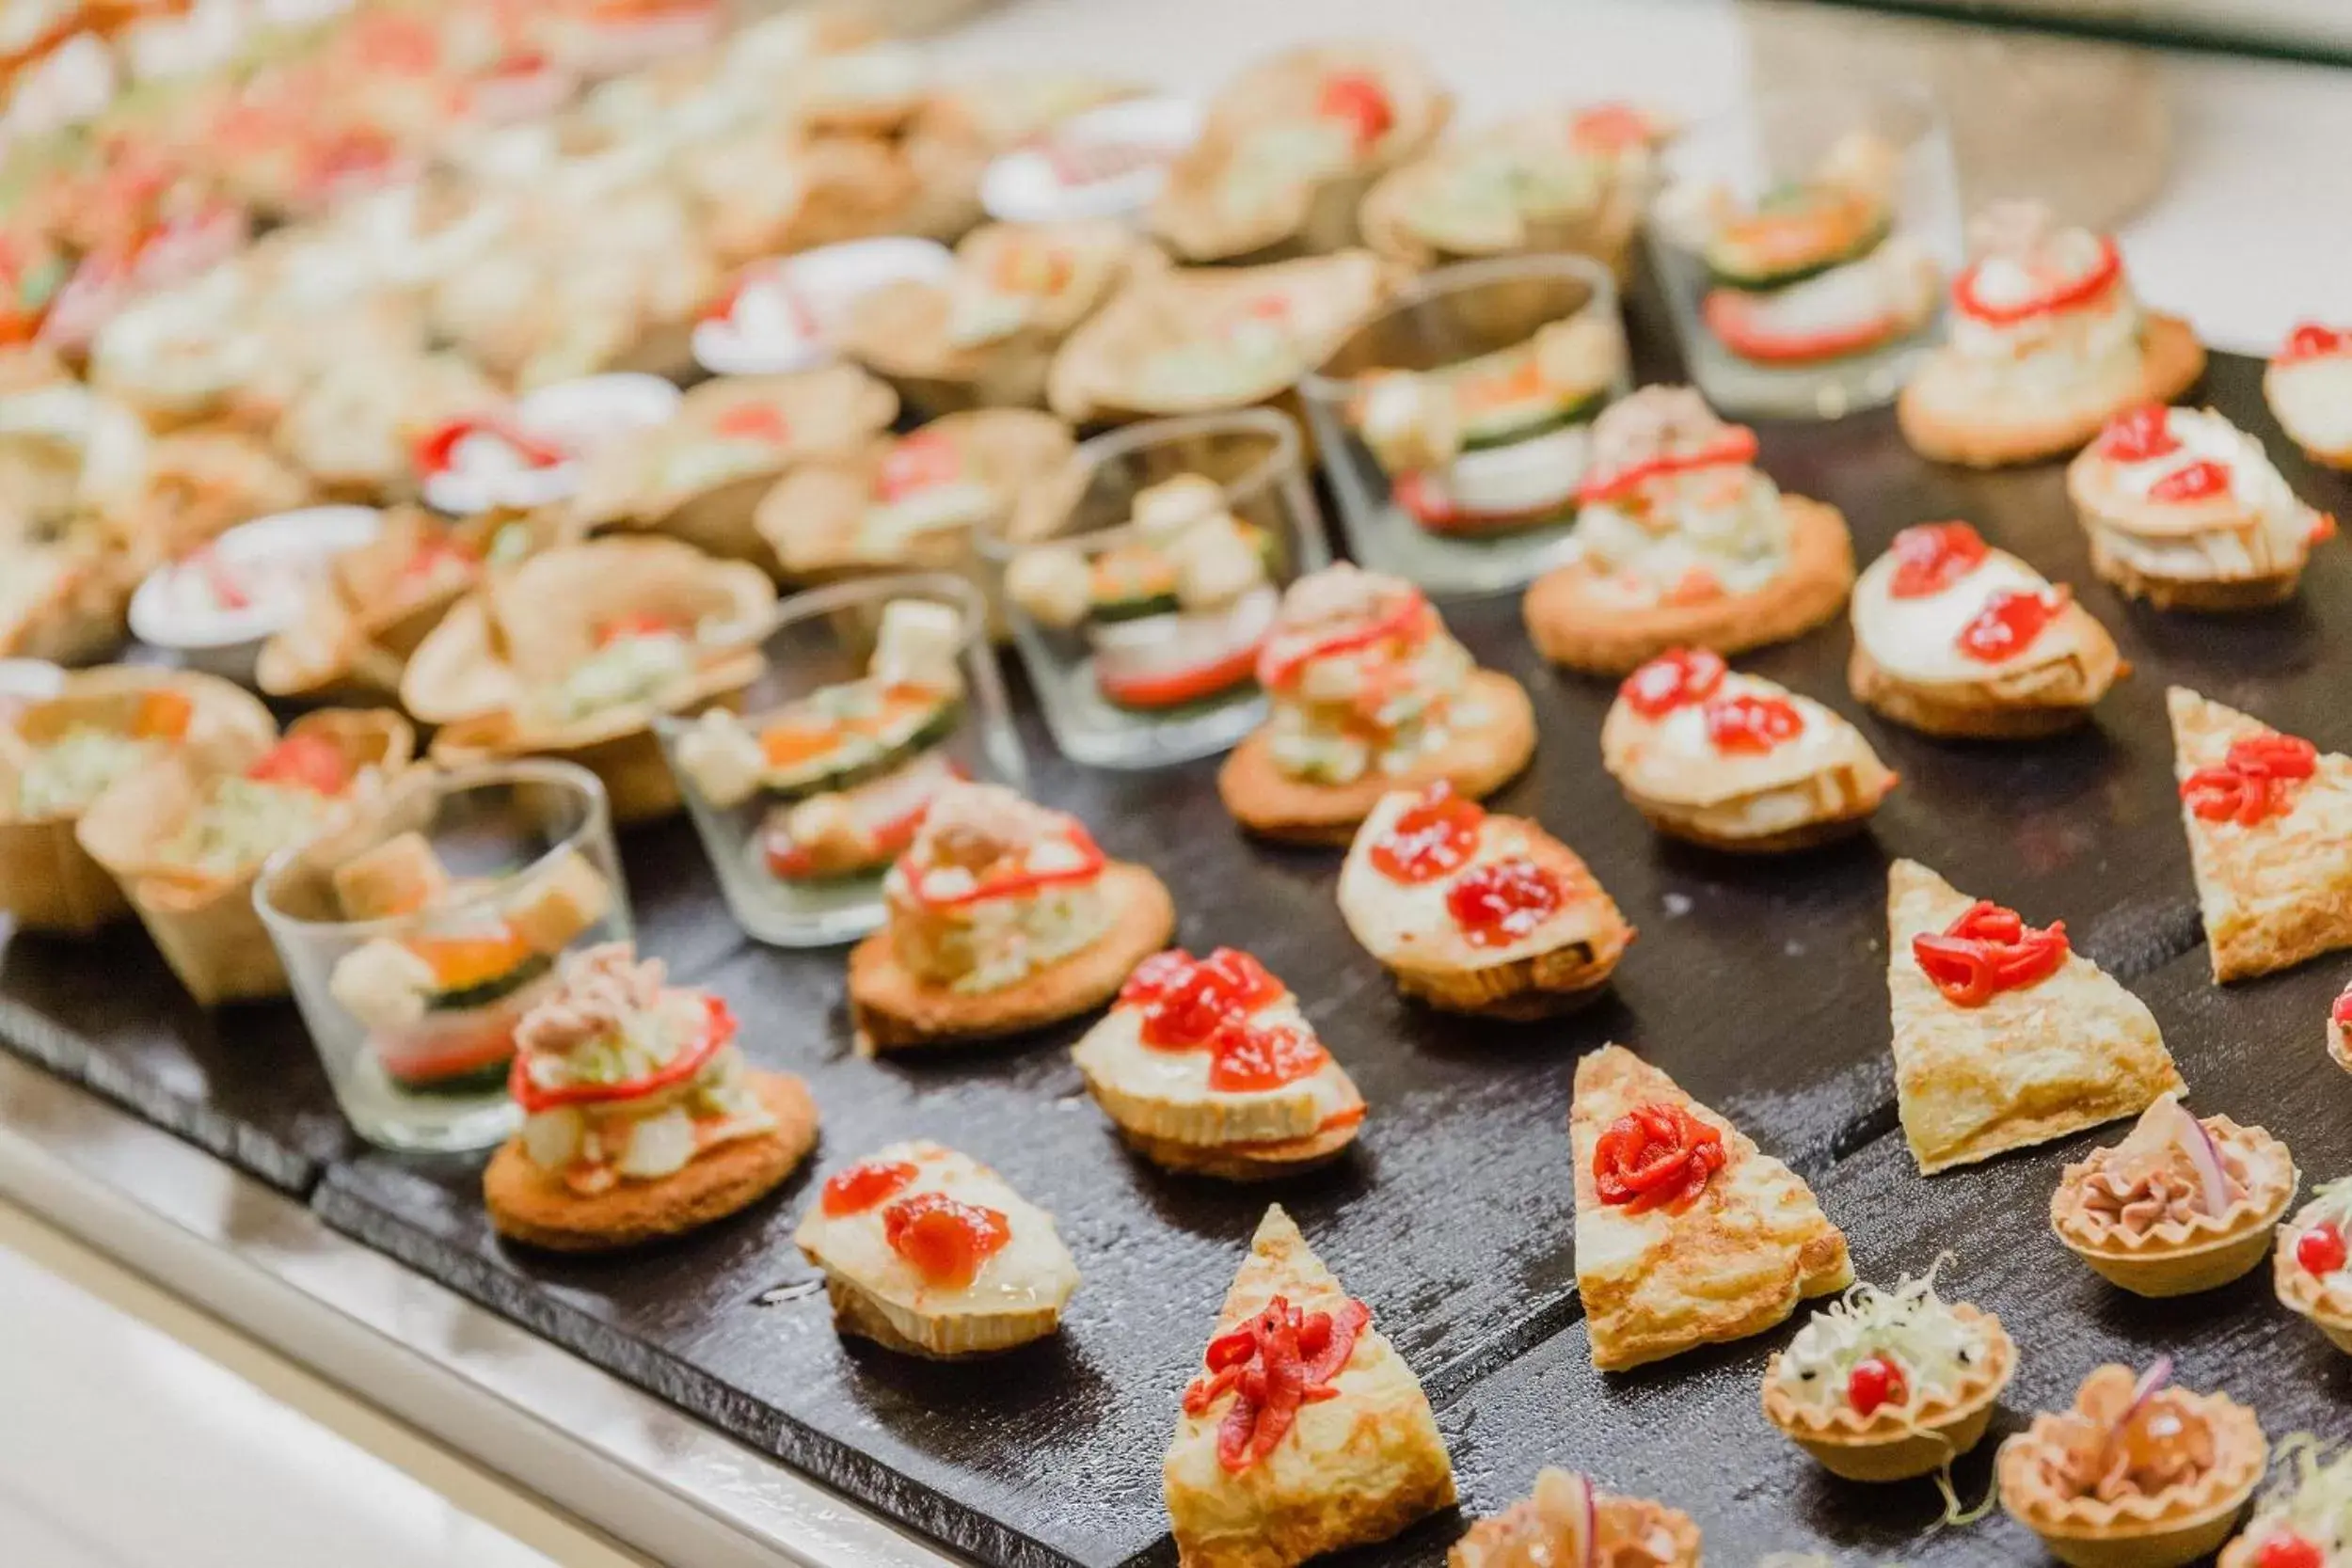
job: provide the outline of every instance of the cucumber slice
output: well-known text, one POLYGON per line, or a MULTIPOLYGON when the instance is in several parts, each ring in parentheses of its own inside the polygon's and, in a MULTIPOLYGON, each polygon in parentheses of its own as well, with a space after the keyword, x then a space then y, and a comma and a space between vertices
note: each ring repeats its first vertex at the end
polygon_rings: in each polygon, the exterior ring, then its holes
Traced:
POLYGON ((429 1096, 469 1097, 489 1094, 501 1089, 510 1079, 512 1058, 469 1069, 452 1074, 416 1078, 406 1077, 387 1069, 386 1076, 397 1087, 405 1093, 429 1096))
POLYGON ((1129 545, 1104 551, 1090 564, 1090 617, 1099 622, 1119 622, 1175 611, 1179 607, 1176 567, 1164 552, 1148 545, 1129 545))
POLYGON ((871 729, 845 733, 834 748, 790 769, 771 772, 763 783, 771 798, 790 800, 844 790, 892 770, 950 737, 959 724, 961 703, 960 694, 940 690, 924 705, 908 704, 871 729))
POLYGON ((553 961, 548 956, 533 953, 506 973, 469 986, 437 993, 427 1002, 427 1010, 437 1012, 469 1010, 488 1006, 518 990, 549 972, 553 961))
POLYGON ((1486 410, 1462 429, 1462 451, 1472 451, 1508 446, 1585 421, 1596 416, 1606 400, 1606 390, 1601 388, 1564 406, 1549 397, 1486 410))
POLYGON ((1770 199, 1756 214, 1729 225, 1707 245, 1703 259, 1712 280, 1722 287, 1751 291, 1776 289, 1799 282, 1866 256, 1885 241, 1891 230, 1890 218, 1883 204, 1860 193, 1841 190, 1802 190, 1770 199))

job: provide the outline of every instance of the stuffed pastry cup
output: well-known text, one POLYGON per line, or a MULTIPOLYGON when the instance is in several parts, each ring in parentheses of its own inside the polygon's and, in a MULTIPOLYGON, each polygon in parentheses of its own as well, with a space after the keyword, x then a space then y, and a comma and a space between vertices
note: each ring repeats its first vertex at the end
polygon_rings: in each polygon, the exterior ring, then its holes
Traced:
POLYGON ((857 945, 850 957, 849 995, 858 1048, 864 1053, 977 1041, 1021 1034, 1092 1010, 1114 998, 1136 965, 1173 936, 1175 911, 1168 890, 1147 867, 1107 859, 1080 823, 998 786, 956 784, 934 794, 919 832, 884 879, 887 924, 857 945))
POLYGON ((1607 715, 1601 735, 1602 763, 1658 832, 1713 848, 1744 852, 1775 852, 1815 846, 1859 829, 1898 782, 1858 730, 1835 711, 1760 677, 1728 672, 1720 657, 1703 651, 1678 650, 1647 663, 1628 678, 1607 715))
POLYGON ((438 725, 431 755, 446 767, 532 754, 576 760, 603 781, 616 821, 642 821, 667 815, 679 806, 678 792, 650 725, 656 713, 691 714, 735 698, 760 672, 759 639, 774 608, 775 590, 763 572, 745 563, 715 561, 673 539, 620 536, 554 548, 495 575, 454 607, 419 647, 400 677, 401 703, 419 721, 438 725))
POLYGON ((1347 841, 1386 794, 1443 781, 1470 800, 1493 794, 1528 767, 1536 740, 1532 705, 1523 688, 1504 673, 1478 669, 1421 591, 1406 581, 1340 564, 1303 577, 1289 586, 1258 662, 1258 677, 1271 704, 1271 717, 1232 752, 1218 773, 1219 795, 1238 824, 1250 832, 1276 840, 1335 845, 1347 841))
POLYGON ((1691 388, 1652 387, 1610 405, 1594 423, 1591 466, 1577 491, 1577 521, 1567 561, 1537 579, 1522 607, 1531 638, 1546 657, 1573 668, 1604 674, 1622 673, 1671 648, 1696 647, 1728 654, 1795 637, 1834 617, 1854 580, 1851 542, 1840 513, 1822 503, 1785 494, 1754 465, 1757 448, 1753 430, 1723 422, 1691 388))
POLYGON ((131 911, 119 885, 76 837, 79 820, 114 788, 177 756, 201 770, 242 768, 268 748, 277 734, 275 721, 258 701, 239 688, 207 675, 116 665, 69 675, 57 695, 28 705, 8 718, 0 738, 0 911, 13 916, 20 928, 87 934, 131 911))
POLYGON ((84 849, 114 876, 155 943, 191 995, 203 1006, 285 994, 285 971, 253 904, 252 890, 266 861, 278 850, 342 829, 370 809, 412 758, 415 735, 406 721, 389 709, 323 710, 299 718, 275 745, 239 770, 210 770, 183 756, 143 770, 103 795, 81 819, 77 834, 84 849))
POLYGON ((2003 1511, 2040 1536, 2050 1554, 2074 1568, 2181 1568, 2220 1546, 2264 1476, 2270 1449, 2253 1412, 2223 1393, 2199 1394, 2170 1384, 2171 1359, 2164 1357, 2137 1378, 2127 1366, 2101 1365, 2083 1381, 2071 1409, 2037 1415, 2028 1430, 2005 1440, 1995 1465, 2003 1511))
POLYGON ((1334 1061, 1288 989, 1246 952, 1221 947, 1203 959, 1176 948, 1148 958, 1128 978, 1113 1008, 1077 1042, 1073 1054, 1090 1092, 1136 1152, 1167 1169, 1242 1181, 1279 1179, 1337 1159, 1356 1138, 1366 1106, 1345 1071, 1334 1061))
POLYGON ((1987 545, 1965 522, 1943 522, 1907 528, 1856 582, 1851 608, 1854 644, 1847 673, 1854 697, 1883 716, 1927 734, 1955 737, 2024 738, 2053 734, 2079 724, 2116 680, 2129 672, 2107 630, 2061 586, 2054 586, 2023 560, 1987 545))
POLYGON ((2334 468, 2352 468, 2352 332, 2307 322, 2296 327, 2280 352, 2269 360, 2263 382, 2265 402, 2282 428, 2312 460, 2334 468))
POLYGON ((1448 1552, 1447 1568, 1524 1568, 1531 1564, 1597 1564, 1598 1568, 1700 1568, 1702 1544, 1700 1528, 1687 1513, 1651 1499, 1602 1493, 1583 1475, 1547 1466, 1537 1473, 1532 1494, 1497 1514, 1478 1520, 1448 1552))
POLYGON ((2268 1491, 2241 1533, 2231 1542, 2217 1560, 2218 1568, 2328 1568, 2330 1558, 2343 1555, 2347 1497, 2352 1496, 2352 1455, 2341 1449, 2331 1458, 2323 1460, 2324 1449, 2315 1441, 2296 1450, 2294 1468, 2268 1491))
POLYGON ((452 420, 499 404, 501 391, 472 362, 454 354, 405 351, 338 355, 293 396, 272 433, 277 448, 310 479, 323 499, 372 503, 413 498, 417 486, 412 456, 420 440, 452 420))
POLYGON ((2050 1201, 2051 1226, 2058 1240, 2108 1281, 2137 1295, 2163 1298, 2217 1288, 2249 1273, 2261 1262, 2297 1185, 2297 1172, 2286 1146, 2261 1127, 2242 1127, 2226 1117, 2197 1117, 2169 1091, 2151 1104, 2121 1146, 2094 1150, 2084 1160, 2068 1165, 2050 1201))
POLYGON ((2334 521, 2294 495, 2258 440, 2215 411, 2149 405, 2137 406, 2113 420, 2067 469, 2067 491, 2090 539, 2093 569, 2130 597, 2144 599, 2159 610, 2225 610, 2262 608, 2292 596, 2312 547, 2334 533, 2334 521))
POLYGON ((892 383, 908 405, 928 418, 980 406, 1042 406, 1052 357, 1062 340, 1113 293, 1149 249, 1127 226, 1108 219, 1036 225, 997 224, 976 230, 957 245, 954 269, 945 279, 912 278, 883 284, 853 301, 838 337, 843 351, 892 383))
POLYGON ((793 1235, 796 1246, 823 1272, 838 1330, 905 1354, 944 1360, 1007 1351, 1053 1334, 1080 1277, 1049 1213, 1025 1199, 996 1172, 964 1154, 926 1140, 893 1145, 830 1176, 793 1235))
POLYGON ((2352 1254, 2346 1247, 2352 1237, 2352 1182, 2341 1179, 2317 1187, 2312 1199, 2280 1227, 2274 1259, 2274 1291, 2281 1304, 2312 1323, 2339 1349, 2352 1354, 2352 1254))
POLYGON ((135 567, 129 557, 87 534, 51 543, 0 542, 0 657, 44 659, 69 665, 103 657, 122 640, 126 604, 132 594, 135 567))
POLYGON ((753 524, 787 579, 822 579, 848 574, 906 568, 970 568, 980 534, 996 531, 1035 488, 1060 473, 1075 448, 1068 428, 1052 415, 1028 409, 990 408, 946 416, 902 437, 878 436, 841 454, 813 458, 786 473, 757 503, 753 524))
POLYGON ((576 521, 589 529, 626 528, 660 531, 723 559, 764 562, 770 550, 754 523, 760 498, 793 466, 815 457, 852 451, 885 429, 898 413, 898 400, 888 388, 854 366, 835 365, 787 375, 717 378, 690 390, 670 420, 609 446, 589 464, 570 508, 576 521))
POLYGON ((2169 403, 2201 376, 2206 356, 2186 321, 2143 309, 2134 293, 2113 238, 2055 225, 2047 211, 2027 203, 1989 209, 1972 229, 1975 259, 1953 282, 1950 339, 1927 357, 1898 401, 1899 424, 1913 448, 1928 458, 1975 467, 1997 467, 2064 455, 2086 444, 2115 415, 2147 403, 2169 403))
POLYGON ((1445 1010, 1511 1019, 1548 1017, 1586 1005, 1605 986, 1635 932, 1577 855, 1532 820, 1489 815, 1441 782, 1421 792, 1394 791, 1383 796, 1356 835, 1338 884, 1338 906, 1352 934, 1393 976, 1401 991, 1445 1010))
POLYGON ((1896 1481, 1943 1471, 1981 1441, 2000 1395, 2016 1370, 2017 1349, 1996 1317, 1965 1303, 1947 1303, 1936 1293, 1932 1271, 1925 1277, 1902 1279, 1891 1291, 1862 1283, 1816 1316, 1766 1365, 1761 1403, 1768 1419, 1836 1476, 1862 1481, 1896 1481))
POLYGON ((777 1188, 804 1159, 817 1139, 817 1109, 801 1079, 748 1067, 735 1042, 738 1023, 724 1001, 712 993, 668 984, 660 959, 639 959, 627 942, 612 942, 570 953, 559 963, 553 984, 516 1023, 510 1091, 524 1117, 520 1130, 494 1154, 483 1177, 485 1201, 495 1227, 503 1237, 553 1251, 594 1251, 621 1248, 687 1232, 736 1213, 777 1188))

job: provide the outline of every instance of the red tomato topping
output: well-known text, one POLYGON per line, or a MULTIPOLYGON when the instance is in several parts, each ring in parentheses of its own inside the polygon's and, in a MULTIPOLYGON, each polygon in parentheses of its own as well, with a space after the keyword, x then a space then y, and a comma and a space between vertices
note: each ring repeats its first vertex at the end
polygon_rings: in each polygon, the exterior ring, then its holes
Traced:
POLYGON ((781 445, 791 438, 790 427, 781 411, 770 404, 748 403, 729 409, 714 421, 712 429, 720 436, 755 440, 781 445))
POLYGON ((1759 447, 1754 431, 1744 426, 1727 426, 1708 444, 1694 451, 1664 453, 1615 468, 1590 473, 1580 485, 1576 498, 1581 504, 1613 500, 1630 494, 1651 480, 1715 467, 1743 466, 1753 462, 1759 447))
POLYGON ((826 1180, 821 1191, 822 1213, 836 1218, 867 1211, 898 1194, 919 1175, 918 1167, 909 1161, 885 1163, 865 1163, 847 1167, 826 1180))
POLYGON ((2348 989, 2345 992, 2340 995, 2332 1006, 2330 1015, 2332 1021, 2341 1024, 2352 1025, 2352 989, 2348 989))
POLYGON ((2024 654, 2062 611, 2071 599, 2071 589, 2061 585, 2047 594, 2009 590, 1998 591, 1988 599, 1983 609, 1960 631, 1956 645, 1967 656, 1992 664, 2024 654))
POLYGON ((1613 1122, 1599 1138, 1594 1157, 1594 1174, 1600 1201, 1637 1213, 1694 1200, 1727 1160, 1720 1132, 1677 1104, 1660 1102, 1642 1106, 1613 1122))
POLYGON ((2275 362, 2289 364, 2352 352, 2352 332, 2317 324, 2299 324, 2290 334, 2275 362))
POLYGON ((325 796, 341 795, 352 783, 352 771, 341 751, 330 741, 317 735, 300 734, 286 736, 246 769, 246 777, 254 781, 293 785, 325 796))
POLYGON ((1220 1465, 1230 1473, 1242 1473, 1273 1451, 1292 1426, 1300 1406, 1336 1397, 1332 1381, 1345 1367, 1370 1317, 1367 1307, 1350 1298, 1335 1312, 1302 1313, 1283 1297, 1275 1296, 1263 1310, 1238 1329, 1212 1339, 1204 1354, 1205 1372, 1185 1388, 1182 1402, 1186 1415, 1200 1416, 1229 1390, 1235 1397, 1218 1429, 1217 1445, 1220 1465))
POLYGON ((1468 873, 1447 892, 1447 909, 1472 946, 1506 946, 1525 937, 1563 906, 1565 891, 1555 874, 1528 857, 1518 856, 1480 866, 1468 873))
POLYGON ((2211 460, 2200 460, 2164 476, 2151 486, 2148 497, 2154 501, 2175 503, 2204 499, 2228 493, 2232 483, 2231 470, 2227 465, 2211 460))
POLYGON ((876 483, 876 498, 885 503, 895 502, 919 491, 952 483, 958 477, 961 465, 960 453, 953 441, 933 432, 917 432, 896 443, 881 465, 876 483))
POLYGON ((1885 1356, 1874 1355, 1858 1363, 1850 1373, 1848 1385, 1848 1402, 1855 1413, 1867 1418, 1883 1405, 1903 1403, 1909 1393, 1900 1367, 1885 1356))
POLYGON ((2273 1534, 2265 1541, 2256 1557, 2254 1568, 2327 1568, 2327 1555, 2321 1546, 2304 1537, 2290 1530, 2273 1534))
POLYGON ((2312 1275, 2326 1275, 2344 1268, 2347 1259, 2347 1244, 2340 1229, 2331 1222, 2323 1222, 2301 1233, 2295 1245, 2297 1263, 2312 1275))
POLYGON ((1309 1035, 1291 1027, 1258 1028, 1250 1025, 1243 1016, 1228 1017, 1214 1036, 1208 1085, 1212 1089, 1223 1092, 1268 1091, 1314 1074, 1328 1061, 1328 1053, 1309 1035))
POLYGON ((1008 1217, 998 1211, 961 1202, 943 1193, 919 1193, 895 1202, 882 1213, 885 1240, 930 1284, 953 1291, 970 1286, 987 1259, 1002 1249, 1010 1239, 1008 1217))
POLYGON ((1222 946, 1201 960, 1180 948, 1156 954, 1138 964, 1120 992, 1119 1004, 1143 1009, 1142 1042, 1159 1049, 1190 1050, 1209 1045, 1227 1022, 1243 1019, 1280 999, 1286 989, 1251 954, 1222 946))
POLYGON ((2017 911, 1979 899, 1940 934, 1919 934, 1913 939, 1914 959, 1947 1000, 1964 1008, 1983 1006, 1997 992, 2028 988, 2057 972, 2072 949, 2062 920, 2043 928, 2027 927, 2017 911))
POLYGON ((1464 865, 1475 851, 1486 813, 1479 803, 1457 795, 1448 782, 1438 781, 1396 818, 1386 833, 1375 842, 1369 853, 1374 866, 1392 880, 1409 885, 1434 880, 1464 865))
POLYGON ((1955 307, 1966 315, 1994 326, 2011 325, 2089 303, 2106 292, 2122 272, 2121 254, 2110 237, 2100 236, 2101 254, 2091 269, 2076 278, 2059 283, 2040 294, 2013 303, 1996 304, 1983 300, 1976 288, 1983 262, 1971 263, 1955 279, 1952 292, 1955 307))
POLYGON ((1352 126, 1359 152, 1377 143, 1394 124, 1394 110, 1386 88, 1376 77, 1364 72, 1344 72, 1327 77, 1318 95, 1316 113, 1321 118, 1342 120, 1352 126))
POLYGON ((1706 705, 1705 717, 1709 740, 1722 752, 1763 754, 1804 733, 1804 716, 1789 700, 1777 696, 1743 694, 1714 699, 1706 705))
POLYGON ((1980 534, 1964 520, 1915 525, 1897 533, 1889 548, 1897 562, 1890 588, 1891 596, 1900 599, 1920 598, 1939 594, 1971 574, 1987 558, 1988 548, 1980 534))
POLYGON ((2180 444, 2169 430, 2169 407, 2153 403, 2112 417, 2103 431, 2099 443, 2100 455, 2119 463, 2134 464, 2150 461, 2179 450, 2180 444))
POLYGON ((2299 737, 2273 733, 2233 741, 2222 765, 2197 769, 2180 786, 2180 794, 2198 818, 2210 821, 2233 820, 2250 828, 2291 809, 2294 784, 2312 779, 2316 772, 2317 747, 2299 737))
POLYGON ((1675 649, 1655 657, 1633 672, 1620 686, 1619 695, 1637 714, 1655 720, 1685 705, 1708 699, 1721 687, 1728 669, 1722 657, 1707 649, 1675 649))

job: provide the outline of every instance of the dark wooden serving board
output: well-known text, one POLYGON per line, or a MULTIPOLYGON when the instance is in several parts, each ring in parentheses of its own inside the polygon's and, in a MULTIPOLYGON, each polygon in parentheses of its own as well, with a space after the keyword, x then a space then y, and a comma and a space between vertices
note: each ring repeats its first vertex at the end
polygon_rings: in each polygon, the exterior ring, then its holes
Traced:
MULTIPOLYGON (((1852 1489, 1820 1477, 1764 1427, 1754 1404, 1763 1357, 1788 1331, 1616 1379, 1592 1373, 1574 1294, 1566 1115, 1573 1057, 1612 1037, 1637 1048, 1815 1180, 1867 1275, 1884 1278, 1954 1249, 1947 1281, 2008 1319, 2027 1354, 2006 1421, 2063 1398, 2096 1357, 2174 1351, 2190 1379, 2220 1380, 2279 1412, 2271 1425, 2327 1431, 2347 1372, 2255 1282, 2185 1305, 2127 1307, 2047 1238, 2043 1206, 2067 1144, 1922 1181, 1895 1132, 1883 975, 1885 863, 1907 853, 2039 920, 2065 917, 2080 947, 2149 998, 2202 1106, 2278 1127, 2316 1179, 2352 1168, 2346 1085, 2319 1050, 2320 1021, 2352 958, 2221 992, 2208 984, 2170 772, 2162 689, 2177 679, 2335 749, 2352 748, 2343 645, 2352 635, 2352 557, 2327 546, 2294 606, 2247 618, 2165 617, 2125 607, 2093 577, 2056 466, 1980 477, 1918 462, 1882 412, 1832 424, 1764 428, 1764 464, 1786 487, 1841 506, 1867 561, 1904 524, 1959 515, 2078 592, 2138 667, 2082 734, 2020 748, 1936 743, 1872 720, 1846 693, 1843 624, 1740 661, 1856 717, 1904 781, 1865 839, 1788 860, 1733 861, 1654 839, 1598 767, 1597 734, 1612 686, 1549 671, 1529 649, 1512 597, 1447 605, 1448 620, 1482 660, 1518 674, 1534 691, 1542 740, 1535 768, 1497 804, 1538 816, 1578 848, 1642 931, 1609 999, 1578 1019, 1525 1028, 1445 1020, 1401 1005, 1338 921, 1335 854, 1267 849, 1238 839, 1213 799, 1211 762, 1145 776, 1081 771, 1057 760, 1027 716, 1041 798, 1083 815, 1113 853, 1152 863, 1175 890, 1187 944, 1248 944, 1292 984, 1374 1106, 1358 1155, 1327 1175, 1255 1195, 1166 1177, 1122 1154, 1067 1060, 1074 1025, 1012 1047, 871 1064, 848 1054, 840 953, 777 953, 739 940, 683 826, 630 836, 626 854, 646 946, 736 1003, 753 1056, 805 1074, 826 1117, 821 1166, 905 1135, 936 1135, 988 1161, 1057 1215, 1085 1276, 1060 1341, 970 1367, 922 1367, 838 1341, 787 1238, 811 1180, 710 1232, 628 1259, 569 1262, 504 1250, 481 1219, 475 1161, 412 1161, 322 1142, 316 1203, 333 1224, 964 1552, 987 1561, 1113 1563, 1167 1553, 1157 1460, 1213 1312, 1265 1197, 1279 1196, 1425 1378, 1455 1451, 1470 1512, 1503 1505, 1549 1461, 1686 1506, 1709 1528, 1709 1560, 1742 1565, 1775 1546, 1839 1549, 1933 1562, 2031 1560, 2030 1544, 2003 1522, 1931 1536, 1929 1488, 1852 1489)), ((267 1047, 283 1076, 227 1097, 210 1076, 230 1048, 196 1030, 145 944, 125 938, 120 960, 22 942, 0 962, 0 991, 76 1029, 88 1065, 149 1071, 221 1127, 281 1136, 332 1116, 298 1039, 267 1047)), ((2262 409, 2255 362, 2218 360, 2208 399, 2266 439, 2297 488, 2323 507, 2352 504, 2352 486, 2300 464, 2262 409)), ((1434 1562, 1461 1523, 1448 1516, 1364 1560, 1434 1562)))

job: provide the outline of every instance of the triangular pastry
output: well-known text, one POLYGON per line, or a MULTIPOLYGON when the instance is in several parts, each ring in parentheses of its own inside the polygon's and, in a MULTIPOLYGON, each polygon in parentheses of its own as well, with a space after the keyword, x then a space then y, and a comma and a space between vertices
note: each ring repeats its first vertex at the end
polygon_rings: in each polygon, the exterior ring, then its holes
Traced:
POLYGON ((2185 829, 2215 979, 2228 981, 2269 973, 2352 944, 2352 756, 2320 752, 2310 742, 2273 731, 2257 720, 2178 686, 2168 691, 2185 829))
POLYGON ((1899 1114, 1910 1147, 1924 1175, 2139 1114, 2162 1093, 2185 1088, 2147 1006, 2067 942, 2063 922, 2037 929, 2010 911, 1956 891, 1931 869, 1904 859, 1890 867, 1888 974, 1899 1114))
POLYGON ((1787 1320, 1801 1299, 1842 1291, 1854 1278, 1844 1234, 1826 1218, 1807 1184, 1716 1113, 1696 1102, 1665 1074, 1620 1046, 1609 1045, 1579 1062, 1570 1122, 1576 1171, 1576 1262, 1596 1368, 1610 1370, 1629 1369, 1705 1344, 1743 1338, 1787 1320))
POLYGON ((1163 1465, 1166 1497, 1183 1568, 1283 1568, 1345 1546, 1385 1540, 1455 1498, 1451 1464, 1426 1398, 1409 1368, 1310 1247, 1279 1205, 1268 1209, 1223 1306, 1201 1369, 1184 1392, 1182 1415, 1163 1465), (1304 1392, 1295 1404, 1282 1395, 1295 1378, 1304 1392), (1253 1401, 1252 1385, 1268 1390, 1253 1401))

